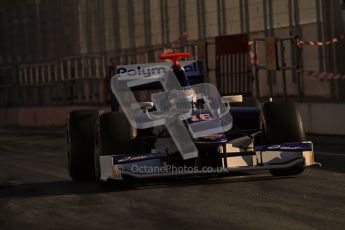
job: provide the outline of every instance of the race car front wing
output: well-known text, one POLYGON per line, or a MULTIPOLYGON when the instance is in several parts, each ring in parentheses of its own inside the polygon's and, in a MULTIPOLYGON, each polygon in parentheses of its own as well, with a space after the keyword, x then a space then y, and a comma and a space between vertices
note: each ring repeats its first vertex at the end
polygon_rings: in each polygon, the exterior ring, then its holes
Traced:
POLYGON ((311 166, 315 164, 313 150, 313 144, 310 142, 304 142, 302 143, 290 143, 279 145, 269 145, 255 146, 252 151, 240 151, 228 144, 224 144, 223 152, 220 153, 222 158, 222 167, 212 168, 214 167, 188 167, 186 166, 180 167, 172 165, 168 165, 166 160, 169 159, 169 155, 165 153, 155 153, 131 155, 125 154, 120 154, 104 156, 100 156, 100 169, 101 173, 100 180, 105 181, 110 179, 117 180, 122 180, 128 177, 143 179, 141 178, 148 178, 173 177, 180 176, 200 176, 228 174, 229 175, 234 172, 244 172, 266 170, 283 169, 290 168, 297 165, 311 166))

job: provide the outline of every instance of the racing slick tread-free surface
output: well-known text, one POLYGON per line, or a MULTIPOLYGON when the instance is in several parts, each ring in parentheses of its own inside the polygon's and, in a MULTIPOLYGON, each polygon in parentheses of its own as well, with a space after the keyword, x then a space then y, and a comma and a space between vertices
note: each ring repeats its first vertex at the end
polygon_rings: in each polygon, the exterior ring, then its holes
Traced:
POLYGON ((96 125, 99 111, 97 110, 76 110, 69 113, 68 125, 66 131, 67 144, 68 166, 68 170, 71 177, 74 181, 78 181, 94 179, 94 145, 96 125))
POLYGON ((277 144, 295 142, 300 142, 305 141, 305 136, 301 116, 296 107, 295 103, 290 100, 279 100, 281 101, 276 101, 264 103, 262 107, 263 118, 264 126, 264 130, 267 143, 265 144, 277 144))
POLYGON ((109 112, 101 114, 100 118, 99 127, 102 150, 101 154, 104 155, 120 154, 124 154, 130 152, 131 148, 131 141, 134 137, 134 133, 133 129, 129 123, 124 113, 120 112, 109 112))
MULTIPOLYGON (((262 108, 264 132, 263 135, 257 137, 262 144, 278 144, 296 142, 301 142, 305 141, 305 135, 303 127, 301 116, 294 102, 290 100, 278 100, 280 101, 267 102, 263 104, 262 108)), ((303 163, 286 169, 270 170, 270 173, 274 176, 282 176, 295 175, 299 174, 303 172, 305 167, 303 163)))

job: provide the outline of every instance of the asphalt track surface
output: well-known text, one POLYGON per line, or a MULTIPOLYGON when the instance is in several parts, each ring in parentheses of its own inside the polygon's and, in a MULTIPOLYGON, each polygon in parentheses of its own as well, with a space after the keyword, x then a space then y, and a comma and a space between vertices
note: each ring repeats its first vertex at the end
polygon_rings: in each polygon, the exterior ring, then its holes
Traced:
POLYGON ((328 137, 312 136, 311 139, 315 141, 316 161, 323 163, 321 168, 309 168, 301 175, 296 177, 274 178, 266 172, 252 175, 239 175, 228 178, 159 182, 147 182, 134 185, 106 188, 91 182, 75 183, 70 180, 66 171, 66 164, 63 133, 61 129, 42 129, 0 128, 0 229, 169 229, 331 229, 345 229, 345 137, 328 137))

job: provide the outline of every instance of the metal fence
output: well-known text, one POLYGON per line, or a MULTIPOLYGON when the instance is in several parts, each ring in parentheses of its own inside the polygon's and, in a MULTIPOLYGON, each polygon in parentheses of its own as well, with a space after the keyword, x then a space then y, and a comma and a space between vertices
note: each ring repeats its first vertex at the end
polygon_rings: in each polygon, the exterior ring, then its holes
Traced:
POLYGON ((32 65, 8 66, 0 68, 0 107, 29 106, 46 106, 78 104, 104 104, 106 100, 106 96, 103 88, 106 88, 105 75, 106 77, 106 69, 105 58, 101 56, 80 56, 57 60, 56 62, 43 63, 32 65))
MULTIPOLYGON (((109 81, 112 70, 115 65, 154 62, 159 62, 159 54, 163 52, 163 47, 156 47, 146 50, 133 52, 129 52, 119 55, 115 55, 109 58, 110 64, 106 62, 106 57, 102 55, 89 55, 70 57, 51 62, 15 66, 15 65, 0 67, 0 107, 35 106, 55 106, 78 105, 104 105, 108 104, 111 96, 109 81)), ((192 58, 196 57, 196 44, 185 44, 181 50, 191 52, 192 58)))
MULTIPOLYGON (((134 51, 108 57, 104 55, 88 55, 64 58, 53 62, 25 65, 0 66, 0 107, 37 106, 93 105, 107 105, 111 97, 109 82, 111 71, 116 65, 155 62, 160 62, 158 55, 164 51, 163 47, 152 47, 148 49, 134 51)), ((252 95, 263 98, 272 97, 289 97, 301 101, 310 101, 315 100, 304 92, 304 81, 297 71, 302 65, 298 59, 303 57, 298 55, 298 50, 290 44, 295 44, 294 38, 278 39, 277 46, 280 51, 279 64, 279 71, 267 70, 267 66, 256 62, 250 66, 246 35, 240 39, 241 47, 232 40, 234 36, 226 38, 201 41, 192 41, 184 44, 172 51, 188 51, 192 54, 191 59, 201 59, 204 63, 205 79, 216 84, 222 95, 237 94, 252 95), (288 58, 290 62, 286 62, 283 50, 292 50, 288 58), (236 48, 236 53, 226 49, 227 43, 236 48), (293 84, 286 84, 287 76, 293 84), (272 89, 281 87, 280 91, 272 89)), ((254 39, 254 52, 256 56, 265 56, 258 45, 265 39, 254 39)), ((316 101, 333 101, 330 97, 316 98, 316 101)), ((266 63, 265 57, 261 60, 266 63)))

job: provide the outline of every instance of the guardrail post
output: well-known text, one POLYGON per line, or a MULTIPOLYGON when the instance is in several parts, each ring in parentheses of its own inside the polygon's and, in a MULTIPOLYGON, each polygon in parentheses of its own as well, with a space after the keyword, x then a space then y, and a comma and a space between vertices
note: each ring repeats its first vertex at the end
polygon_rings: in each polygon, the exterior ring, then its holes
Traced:
POLYGON ((60 73, 61 79, 57 79, 63 81, 65 77, 64 74, 64 68, 63 61, 60 61, 59 65, 60 63, 60 73))
POLYGON ((99 58, 97 57, 94 58, 95 66, 95 72, 96 76, 94 76, 98 79, 100 77, 100 73, 99 69, 100 71, 99 58))
POLYGON ((302 57, 301 56, 300 48, 297 43, 297 37, 296 37, 294 42, 295 46, 295 52, 296 63, 297 77, 298 91, 299 101, 303 103, 304 97, 302 89, 302 79, 301 71, 297 71, 303 68, 301 60, 302 57))
POLYGON ((106 63, 105 58, 106 57, 102 56, 102 78, 106 78, 106 63))
POLYGON ((85 78, 85 67, 86 69, 85 62, 85 58, 83 57, 81 57, 80 62, 81 70, 81 74, 80 78, 83 79, 81 78, 85 78))
POLYGON ((91 57, 88 57, 87 62, 88 72, 86 77, 88 78, 92 77, 92 66, 91 62, 92 64, 91 57))
POLYGON ((39 81, 39 73, 38 66, 35 66, 34 69, 34 83, 38 83, 39 81))
POLYGON ((281 61, 282 67, 283 67, 281 71, 282 71, 283 85, 283 98, 286 99, 287 95, 287 86, 286 77, 286 73, 285 66, 286 68, 285 53, 285 49, 284 42, 283 40, 279 40, 280 49, 281 57, 281 61))
POLYGON ((67 76, 68 80, 70 80, 72 79, 72 77, 71 65, 71 61, 69 58, 67 61, 67 74, 68 78, 67 76))
POLYGON ((253 65, 254 70, 256 91, 256 97, 259 98, 260 98, 260 90, 259 73, 259 69, 257 65, 258 64, 257 61, 257 42, 254 38, 253 43, 253 48, 254 58, 253 56, 254 60, 253 65))
POLYGON ((80 64, 79 66, 80 62, 80 58, 76 58, 75 60, 74 58, 74 79, 79 79, 79 68, 80 64))

